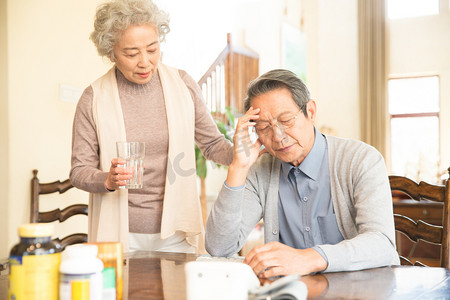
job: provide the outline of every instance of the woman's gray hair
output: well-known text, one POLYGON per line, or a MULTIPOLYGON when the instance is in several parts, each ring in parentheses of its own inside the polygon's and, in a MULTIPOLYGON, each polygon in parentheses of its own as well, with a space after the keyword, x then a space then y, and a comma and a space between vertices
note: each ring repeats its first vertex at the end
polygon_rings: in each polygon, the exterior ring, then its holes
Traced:
POLYGON ((169 24, 169 17, 167 13, 161 10, 150 0, 113 0, 99 5, 96 12, 94 24, 94 30, 89 37, 95 45, 99 55, 114 59, 113 48, 120 38, 123 32, 131 25, 136 25, 151 24, 156 28, 161 42, 165 40, 165 35, 170 31, 169 24))
POLYGON ((302 80, 291 71, 283 69, 274 69, 258 77, 249 84, 247 92, 247 96, 244 101, 245 112, 250 108, 250 103, 253 98, 280 88, 285 88, 290 91, 293 99, 296 104, 306 117, 307 116, 306 105, 310 98, 310 94, 307 87, 302 80))

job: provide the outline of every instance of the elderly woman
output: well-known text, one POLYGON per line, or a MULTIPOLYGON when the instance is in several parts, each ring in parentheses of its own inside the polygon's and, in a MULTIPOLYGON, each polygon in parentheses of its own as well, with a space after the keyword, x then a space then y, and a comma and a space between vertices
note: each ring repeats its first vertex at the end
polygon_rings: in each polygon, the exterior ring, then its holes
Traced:
POLYGON ((186 72, 165 65, 160 62, 160 45, 169 31, 169 16, 149 0, 114 0, 100 5, 97 9, 93 31, 90 37, 97 48, 99 55, 108 58, 115 66, 85 89, 79 101, 74 118, 73 132, 71 180, 74 186, 91 193, 89 204, 89 241, 122 241, 125 250, 147 250, 193 252, 203 245, 203 226, 196 184, 194 142, 198 144, 205 157, 221 164, 228 165, 232 162, 232 146, 218 130, 204 103, 199 86, 186 72), (145 141, 146 149, 144 164, 143 189, 120 189, 132 175, 119 165, 125 162, 116 158, 116 141, 145 141))

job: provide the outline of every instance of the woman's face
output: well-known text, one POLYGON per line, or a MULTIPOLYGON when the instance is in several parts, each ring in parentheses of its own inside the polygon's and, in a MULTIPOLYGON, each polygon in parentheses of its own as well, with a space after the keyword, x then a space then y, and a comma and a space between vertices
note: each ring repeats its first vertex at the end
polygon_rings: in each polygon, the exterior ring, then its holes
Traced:
POLYGON ((132 82, 138 84, 143 84, 148 83, 156 71, 160 57, 160 49, 159 36, 154 26, 147 24, 142 25, 132 25, 125 30, 119 40, 115 45, 113 49, 115 60, 112 60, 127 79, 132 82))

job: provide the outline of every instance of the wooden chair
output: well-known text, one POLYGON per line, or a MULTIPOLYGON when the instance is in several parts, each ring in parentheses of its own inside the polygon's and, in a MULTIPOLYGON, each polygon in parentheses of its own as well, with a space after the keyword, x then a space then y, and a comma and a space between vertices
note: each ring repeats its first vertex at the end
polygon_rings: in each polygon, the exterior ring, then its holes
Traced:
POLYGON ((9 266, 9 262, 8 259, 0 259, 0 274, 2 274, 2 272, 8 270, 9 266))
MULTIPOLYGON (((40 211, 39 208, 40 195, 59 192, 60 194, 64 193, 73 187, 69 179, 62 182, 58 180, 50 183, 40 183, 37 177, 38 170, 34 169, 33 172, 33 177, 31 181, 31 199, 30 222, 33 223, 47 223, 56 221, 63 222, 75 215, 88 215, 88 206, 85 204, 77 204, 71 205, 61 210, 59 208, 49 211, 40 211)), ((62 249, 69 245, 80 243, 87 242, 87 234, 83 233, 76 233, 67 236, 61 239, 59 238, 54 239, 54 242, 59 243, 62 249)))
MULTIPOLYGON (((398 214, 394 214, 395 230, 404 233, 411 241, 418 242, 421 240, 435 244, 440 244, 440 267, 450 268, 450 241, 449 237, 450 223, 450 217, 449 213, 450 207, 450 195, 449 180, 445 180, 444 185, 433 185, 422 181, 418 184, 414 181, 406 177, 398 176, 389 176, 390 185, 392 191, 399 191, 404 193, 414 200, 418 201, 427 200, 442 203, 442 225, 436 225, 430 224, 421 220, 414 220, 410 217, 398 214)), ((413 265, 410 257, 404 257, 400 255, 401 265, 413 265)), ((414 265, 426 266, 427 265, 419 261, 415 261, 414 265)), ((450 168, 447 170, 450 172, 450 168)))

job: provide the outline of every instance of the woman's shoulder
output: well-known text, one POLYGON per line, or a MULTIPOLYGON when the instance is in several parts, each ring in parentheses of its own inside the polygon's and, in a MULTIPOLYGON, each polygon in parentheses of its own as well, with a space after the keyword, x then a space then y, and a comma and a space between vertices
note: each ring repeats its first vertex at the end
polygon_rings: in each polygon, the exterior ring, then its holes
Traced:
POLYGON ((198 87, 198 85, 196 81, 193 78, 187 71, 180 69, 178 69, 179 74, 181 78, 188 87, 193 86, 198 87))
POLYGON ((171 70, 172 72, 177 71, 180 77, 185 83, 187 85, 198 85, 197 83, 188 72, 182 69, 179 69, 168 65, 162 64, 161 64, 160 63, 159 68, 163 68, 167 70, 171 70))
POLYGON ((197 101, 202 99, 201 94, 202 96, 201 90, 198 84, 185 70, 179 69, 178 68, 178 72, 181 78, 190 92, 192 97, 194 101, 195 104, 197 99, 197 101))
POLYGON ((93 118, 93 111, 92 107, 93 99, 93 90, 91 86, 88 86, 83 92, 77 104, 74 120, 75 123, 82 123, 88 120, 88 122, 92 122, 93 118))
POLYGON ((93 96, 93 89, 91 85, 87 86, 81 95, 77 105, 77 109, 89 108, 92 106, 93 96))

